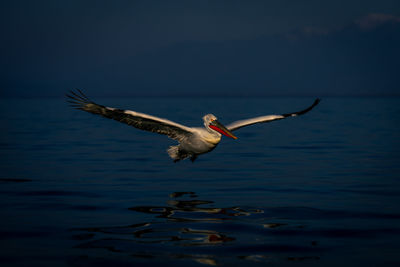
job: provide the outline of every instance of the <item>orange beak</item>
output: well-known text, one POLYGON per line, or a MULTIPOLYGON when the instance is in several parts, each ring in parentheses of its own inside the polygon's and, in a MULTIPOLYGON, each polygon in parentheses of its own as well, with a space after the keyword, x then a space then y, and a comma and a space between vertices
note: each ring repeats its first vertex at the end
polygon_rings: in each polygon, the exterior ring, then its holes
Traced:
POLYGON ((237 139, 237 137, 231 133, 228 129, 216 120, 215 120, 211 122, 209 126, 210 128, 228 137, 235 139, 237 139))

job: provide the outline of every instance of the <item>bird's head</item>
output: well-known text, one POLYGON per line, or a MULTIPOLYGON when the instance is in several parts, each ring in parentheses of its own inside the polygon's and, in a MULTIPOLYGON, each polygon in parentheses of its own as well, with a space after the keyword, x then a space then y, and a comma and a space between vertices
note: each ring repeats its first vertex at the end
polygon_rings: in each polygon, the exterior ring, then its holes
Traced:
POLYGON ((208 114, 203 117, 204 124, 207 130, 208 130, 211 132, 222 134, 228 137, 235 139, 237 139, 237 137, 232 134, 225 126, 221 124, 213 114, 208 114))

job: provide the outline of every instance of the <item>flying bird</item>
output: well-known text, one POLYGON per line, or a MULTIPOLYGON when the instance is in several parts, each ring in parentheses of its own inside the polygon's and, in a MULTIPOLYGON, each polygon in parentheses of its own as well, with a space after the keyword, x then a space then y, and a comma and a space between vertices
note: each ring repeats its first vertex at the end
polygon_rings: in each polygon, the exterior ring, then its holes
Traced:
POLYGON ((115 120, 132 126, 139 129, 165 135, 179 142, 179 145, 169 147, 167 151, 170 157, 176 162, 189 157, 193 163, 199 155, 212 151, 217 146, 221 139, 222 135, 235 139, 238 139, 232 132, 246 126, 260 123, 264 123, 305 114, 315 107, 321 101, 317 98, 312 105, 301 111, 278 115, 267 115, 233 122, 229 125, 225 126, 217 120, 217 117, 212 114, 208 114, 203 117, 204 127, 188 127, 169 120, 138 112, 129 110, 125 110, 99 105, 88 98, 81 90, 77 89, 76 91, 70 91, 70 94, 66 94, 68 101, 74 108, 115 120))

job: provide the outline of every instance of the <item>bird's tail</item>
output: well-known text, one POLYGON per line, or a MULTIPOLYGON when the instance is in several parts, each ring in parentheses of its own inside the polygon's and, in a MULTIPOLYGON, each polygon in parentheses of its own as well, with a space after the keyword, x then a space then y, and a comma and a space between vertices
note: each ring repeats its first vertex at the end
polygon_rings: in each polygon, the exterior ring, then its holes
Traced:
POLYGON ((170 146, 167 150, 167 151, 169 155, 174 161, 175 162, 176 162, 182 159, 181 156, 181 154, 179 150, 179 146, 170 146))

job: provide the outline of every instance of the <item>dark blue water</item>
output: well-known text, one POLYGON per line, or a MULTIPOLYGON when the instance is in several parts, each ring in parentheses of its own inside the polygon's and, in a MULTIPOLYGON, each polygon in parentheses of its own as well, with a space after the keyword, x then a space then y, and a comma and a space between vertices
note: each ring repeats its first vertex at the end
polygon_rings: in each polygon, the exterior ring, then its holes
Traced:
MULTIPOLYGON (((0 107, 1 130, 0 155, 0 261, 2 266, 136 266, 144 265, 205 266, 265 266, 337 266, 341 264, 352 266, 400 266, 400 98, 325 98, 314 110, 303 116, 240 129, 236 133, 238 140, 224 139, 213 152, 199 157, 195 163, 185 161, 174 164, 165 151, 176 142, 163 136, 140 131, 129 126, 69 108, 63 99, 18 100, 2 99, 0 107)), ((220 98, 182 99, 95 99, 102 104, 144 112, 168 118, 189 126, 200 126, 203 114, 213 113, 224 123, 253 116, 297 111, 313 103, 311 98, 224 99, 220 98)))

